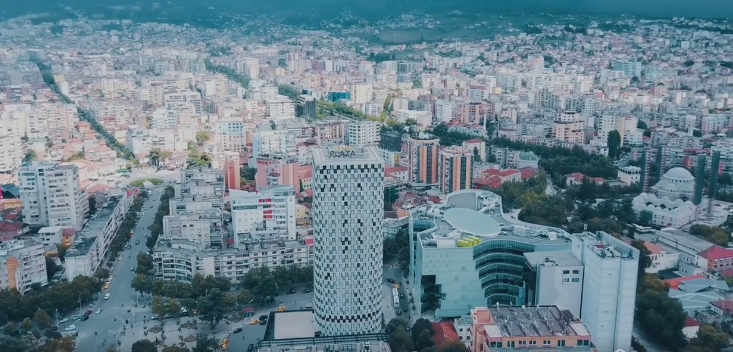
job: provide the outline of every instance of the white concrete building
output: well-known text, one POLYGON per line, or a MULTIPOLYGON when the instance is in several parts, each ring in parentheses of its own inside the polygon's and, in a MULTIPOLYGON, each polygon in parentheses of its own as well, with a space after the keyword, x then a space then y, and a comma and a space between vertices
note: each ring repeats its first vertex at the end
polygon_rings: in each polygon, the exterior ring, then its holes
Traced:
POLYGON ((62 241, 64 228, 60 226, 50 226, 48 227, 44 227, 39 230, 37 235, 40 242, 45 245, 53 245, 60 244, 62 241))
POLYGON ((215 139, 219 151, 229 151, 238 153, 243 151, 246 145, 244 123, 243 121, 231 120, 220 120, 215 123, 215 139))
POLYGON ((290 119, 295 117, 295 103, 286 97, 279 96, 275 99, 269 100, 266 101, 267 114, 270 118, 275 119, 290 119))
POLYGON ((676 167, 669 170, 663 175, 658 183, 651 187, 651 191, 660 199, 665 198, 672 200, 680 199, 685 200, 692 200, 694 196, 695 177, 687 170, 681 167, 676 167))
POLYGON ((48 285, 45 256, 45 250, 43 244, 37 242, 32 240, 12 240, 0 243, 0 290, 15 289, 22 294, 30 291, 32 285, 37 284, 41 286, 48 285))
POLYGON ((372 100, 374 95, 373 87, 371 83, 359 83, 351 85, 350 89, 350 93, 351 99, 354 104, 363 104, 368 102, 372 100))
POLYGON ((149 131, 147 128, 137 125, 130 125, 127 130, 126 137, 126 147, 135 154, 148 154, 152 146, 152 142, 149 131))
POLYGON ((626 166, 618 169, 618 176, 619 180, 629 186, 636 183, 640 183, 641 168, 636 166, 626 166))
POLYGON ((695 220, 697 212, 697 208, 690 200, 683 200, 678 198, 673 200, 666 196, 658 197, 654 194, 642 193, 633 199, 632 204, 635 213, 640 220, 644 223, 655 226, 679 228, 695 220))
POLYGON ((313 173, 312 188, 314 193, 312 214, 315 246, 314 271, 314 313, 318 324, 326 336, 378 333, 382 328, 382 233, 383 213, 384 163, 376 147, 353 148, 349 147, 334 147, 329 149, 320 148, 313 151, 313 173))
POLYGON ((283 185, 261 189, 256 192, 251 192, 236 190, 230 190, 230 196, 232 219, 232 230, 235 235, 257 231, 279 231, 284 232, 288 240, 296 240, 296 212, 295 190, 293 186, 283 185))
POLYGON ((575 235, 572 239, 572 252, 584 264, 583 281, 583 292, 580 318, 590 330, 593 344, 601 351, 631 350, 631 343, 633 326, 638 270, 639 250, 605 232, 599 232, 595 234, 587 233, 575 235))
POLYGON ((119 195, 107 197, 104 202, 98 205, 98 210, 85 225, 75 236, 73 244, 67 251, 65 258, 66 275, 69 282, 78 276, 93 276, 102 262, 119 226, 125 217, 136 196, 136 192, 128 190, 119 195))
POLYGON ((21 199, 23 206, 24 221, 29 224, 48 226, 59 226, 66 228, 81 229, 89 209, 87 194, 81 189, 79 180, 78 169, 72 165, 61 165, 51 162, 36 161, 23 165, 19 172, 21 199))
POLYGON ((346 138, 346 144, 353 146, 378 146, 380 139, 380 131, 381 127, 379 122, 369 121, 353 121, 348 124, 348 130, 346 138))
POLYGON ((527 265, 531 268, 535 277, 532 292, 535 296, 530 299, 534 305, 555 305, 562 309, 567 309, 576 317, 580 317, 583 291, 583 264, 573 253, 567 250, 559 250, 557 251, 533 252, 524 253, 527 265))

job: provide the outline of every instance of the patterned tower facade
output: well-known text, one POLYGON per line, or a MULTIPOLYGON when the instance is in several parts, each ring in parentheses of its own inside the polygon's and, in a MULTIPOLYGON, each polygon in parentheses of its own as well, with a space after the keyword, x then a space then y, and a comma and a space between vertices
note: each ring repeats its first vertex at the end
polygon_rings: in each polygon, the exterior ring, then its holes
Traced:
POLYGON ((384 173, 384 161, 375 147, 340 147, 322 148, 313 151, 313 211, 312 216, 314 232, 314 312, 316 321, 324 335, 329 336, 376 333, 381 330, 382 314, 382 240, 384 173))

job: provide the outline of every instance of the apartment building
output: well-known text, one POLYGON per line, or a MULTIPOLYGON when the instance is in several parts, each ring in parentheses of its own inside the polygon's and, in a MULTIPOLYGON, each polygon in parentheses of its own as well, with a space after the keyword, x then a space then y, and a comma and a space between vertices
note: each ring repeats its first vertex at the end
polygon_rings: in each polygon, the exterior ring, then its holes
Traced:
POLYGON ((439 151, 438 166, 438 182, 439 190, 444 193, 449 193, 465 189, 472 189, 472 176, 474 156, 473 151, 466 148, 455 146, 441 147, 439 151))
POLYGON ((438 150, 440 143, 439 139, 427 134, 422 134, 415 138, 409 138, 407 142, 408 146, 408 162, 409 182, 413 184, 424 185, 432 185, 438 183, 438 150))
POLYGON ((374 95, 374 91, 372 83, 359 83, 351 85, 350 90, 350 96, 354 104, 363 104, 368 102, 372 100, 374 95))
POLYGON ((243 151, 246 145, 244 126, 244 122, 235 120, 220 120, 215 123, 215 138, 217 145, 219 151, 227 151, 239 153, 243 151))
POLYGON ((552 126, 552 137, 557 140, 570 143, 584 143, 585 136, 584 131, 584 122, 581 118, 580 114, 574 111, 564 111, 559 114, 552 126))
POLYGON ((271 119, 287 119, 295 117, 295 105, 289 98, 285 97, 278 96, 277 98, 270 100, 266 100, 267 114, 271 119))
POLYGON ((146 128, 142 126, 138 125, 131 125, 127 127, 126 140, 126 147, 135 154, 145 154, 147 155, 152 147, 152 141, 150 131, 146 128))
POLYGON ((102 262, 120 225, 124 219, 138 193, 133 190, 126 190, 118 194, 114 194, 105 198, 104 202, 98 204, 98 210, 76 235, 73 243, 67 251, 65 258, 66 275, 69 282, 78 276, 93 276, 102 262))
POLYGON ((241 234, 258 230, 281 231, 286 234, 288 240, 295 240, 296 234, 296 212, 295 189, 292 185, 282 185, 261 189, 256 192, 237 191, 230 191, 230 196, 232 219, 232 230, 234 234, 241 234))
POLYGON ((278 186, 261 189, 256 192, 230 190, 231 212, 232 220, 230 224, 224 224, 222 208, 223 173, 219 170, 202 168, 182 171, 182 184, 176 186, 176 197, 170 201, 171 214, 164 217, 164 232, 155 247, 153 255, 157 277, 168 280, 191 280, 195 273, 229 278, 234 283, 240 283, 249 269, 262 266, 273 267, 281 265, 306 265, 311 263, 313 243, 312 236, 307 235, 308 231, 296 229, 296 212, 295 189, 291 186, 278 186))
POLYGON ((77 167, 72 165, 62 165, 53 162, 39 161, 23 164, 19 172, 21 198, 26 223, 35 225, 52 226, 59 226, 66 228, 81 229, 89 208, 87 194, 81 189, 77 167))
POLYGON ((21 148, 21 136, 15 125, 12 121, 7 121, 0 116, 0 148, 3 152, 0 155, 0 175, 11 175, 10 178, 14 176, 20 167, 23 157, 23 148, 21 148))
POLYGON ((31 290, 32 285, 36 284, 42 286, 48 285, 47 277, 45 255, 45 250, 42 243, 31 240, 12 240, 0 243, 0 290, 14 289, 23 294, 31 290))
POLYGON ((348 124, 346 140, 346 144, 352 146, 379 146, 381 125, 379 122, 369 121, 355 121, 348 124))

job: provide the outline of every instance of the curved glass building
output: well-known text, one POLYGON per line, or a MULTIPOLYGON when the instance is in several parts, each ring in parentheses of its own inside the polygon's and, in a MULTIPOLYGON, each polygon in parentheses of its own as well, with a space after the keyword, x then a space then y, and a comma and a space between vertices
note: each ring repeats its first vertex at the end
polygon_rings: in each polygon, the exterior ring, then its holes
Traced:
POLYGON ((525 295, 526 289, 523 277, 524 267, 526 260, 524 254, 530 252, 570 250, 572 241, 569 235, 560 229, 524 223, 505 216, 502 211, 500 197, 492 192, 477 190, 463 190, 449 194, 443 204, 425 206, 411 210, 410 235, 411 241, 410 249, 411 261, 408 288, 413 295, 415 312, 435 310, 435 318, 455 317, 467 314, 472 307, 489 306, 496 303, 521 305, 526 302, 525 295))

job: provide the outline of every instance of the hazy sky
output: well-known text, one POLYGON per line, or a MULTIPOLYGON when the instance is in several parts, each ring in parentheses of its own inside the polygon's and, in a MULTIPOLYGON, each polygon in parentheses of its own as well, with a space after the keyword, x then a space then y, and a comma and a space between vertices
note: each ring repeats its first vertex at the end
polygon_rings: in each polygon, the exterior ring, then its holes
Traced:
MULTIPOLYGON (((411 10, 437 11, 441 12, 454 10, 477 11, 555 12, 561 14, 569 12, 592 13, 634 13, 639 12, 649 15, 699 17, 733 17, 733 0, 552 0, 353 0, 349 1, 337 0, 270 0, 262 2, 251 0, 158 0, 162 7, 190 8, 194 11, 211 6, 218 8, 229 8, 244 12, 274 12, 279 9, 318 8, 333 10, 349 9, 355 12, 382 13, 398 13, 411 10)), ((0 11, 5 17, 28 13, 42 12, 59 8, 59 5, 68 5, 88 13, 107 4, 121 6, 139 4, 148 8, 153 1, 131 0, 28 0, 14 3, 12 7, 6 7, 0 11)))

